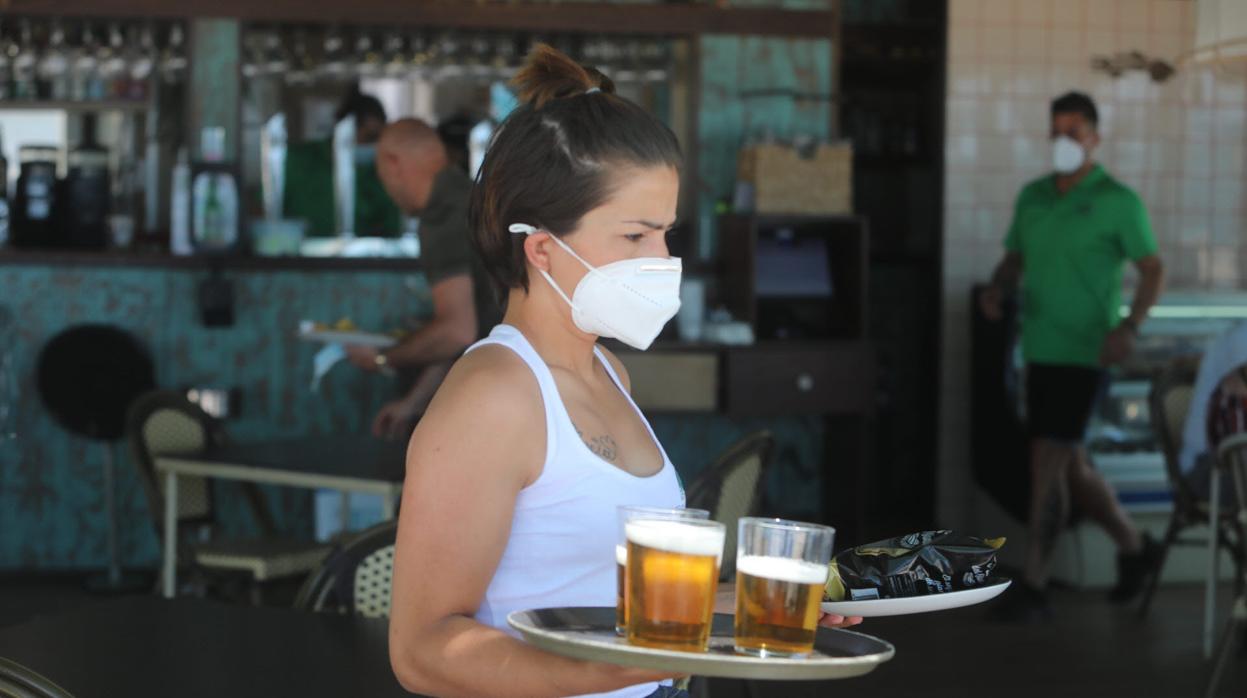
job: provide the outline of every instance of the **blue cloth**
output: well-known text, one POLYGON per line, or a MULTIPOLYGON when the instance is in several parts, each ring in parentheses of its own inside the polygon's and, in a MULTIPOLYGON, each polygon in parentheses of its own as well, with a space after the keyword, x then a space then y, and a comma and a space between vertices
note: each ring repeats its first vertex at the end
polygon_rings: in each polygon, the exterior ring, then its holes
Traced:
POLYGON ((664 685, 659 687, 655 692, 651 694, 649 698, 690 698, 690 695, 687 691, 664 685))

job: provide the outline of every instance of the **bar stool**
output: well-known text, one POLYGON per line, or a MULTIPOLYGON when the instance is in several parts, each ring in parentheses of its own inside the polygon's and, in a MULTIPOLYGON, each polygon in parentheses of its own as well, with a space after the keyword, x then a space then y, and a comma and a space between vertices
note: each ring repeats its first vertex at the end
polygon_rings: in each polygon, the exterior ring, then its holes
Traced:
MULTIPOLYGON (((1224 439, 1217 448, 1217 465, 1212 480, 1210 509, 1211 519, 1215 523, 1220 495, 1218 491, 1221 472, 1228 472, 1231 485, 1234 489, 1235 515, 1242 524, 1247 525, 1247 433, 1239 433, 1224 439)), ((1234 652, 1239 633, 1247 629, 1247 572, 1240 571, 1235 587, 1236 597, 1233 603, 1231 613, 1219 643, 1212 675, 1205 696, 1209 698, 1214 698, 1226 666, 1234 652)), ((1247 553, 1247 541, 1240 537, 1237 542, 1242 552, 1247 553)))

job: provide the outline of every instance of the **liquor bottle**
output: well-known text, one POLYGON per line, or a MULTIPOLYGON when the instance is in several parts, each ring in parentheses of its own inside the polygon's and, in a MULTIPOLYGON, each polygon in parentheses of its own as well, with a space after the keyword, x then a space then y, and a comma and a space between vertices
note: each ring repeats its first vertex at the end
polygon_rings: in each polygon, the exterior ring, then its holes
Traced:
POLYGON ((178 150, 177 161, 173 169, 172 176, 170 216, 170 244, 172 254, 182 256, 192 254, 194 250, 191 239, 190 224, 191 190, 191 169, 187 149, 183 147, 178 150))

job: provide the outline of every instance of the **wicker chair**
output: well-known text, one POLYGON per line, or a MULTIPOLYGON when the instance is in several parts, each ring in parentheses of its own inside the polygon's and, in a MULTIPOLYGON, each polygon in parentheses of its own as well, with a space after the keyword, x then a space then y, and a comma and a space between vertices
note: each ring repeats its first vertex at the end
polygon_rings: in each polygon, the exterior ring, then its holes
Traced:
POLYGON ((20 664, 11 660, 0 657, 0 698, 74 698, 69 692, 47 678, 20 664))
MULTIPOLYGON (((195 477, 179 478, 178 529, 179 559, 192 561, 202 571, 245 573, 254 583, 305 574, 315 569, 330 551, 327 545, 278 537, 262 494, 254 484, 241 484, 249 509, 259 528, 260 537, 251 539, 223 539, 215 536, 216 520, 212 489, 207 479, 195 477)), ((197 452, 225 442, 225 435, 220 423, 181 395, 173 392, 157 391, 139 398, 131 408, 127 418, 127 437, 149 506, 152 524, 159 538, 163 535, 164 490, 154 467, 154 459, 160 455, 197 452)))
MULTIPOLYGON (((1167 559, 1170 547, 1174 545, 1203 547, 1208 544, 1204 538, 1186 538, 1181 535, 1186 529, 1207 527, 1209 522, 1209 503, 1194 492, 1182 472, 1179 463, 1183 431, 1193 394, 1196 367, 1189 362, 1178 360, 1165 367, 1153 380, 1149 400, 1153 426, 1164 455, 1165 465, 1173 500, 1173 509, 1162 544, 1163 548, 1162 560, 1167 559)), ((1219 516, 1219 525, 1216 534, 1219 547, 1229 551, 1240 574, 1245 562, 1236 542, 1242 535, 1243 527, 1230 516, 1219 516)), ((1151 579, 1141 601, 1139 614, 1144 617, 1149 609, 1163 571, 1163 567, 1151 579)))
POLYGON ((737 523, 740 518, 752 515, 761 501, 766 487, 766 476, 771 465, 775 448, 775 439, 769 431, 764 430, 749 434, 732 445, 717 458, 716 462, 694 480, 689 486, 686 499, 688 507, 710 511, 710 518, 725 524, 726 530, 721 579, 728 580, 734 579, 736 549, 737 523))
POLYGON ((360 532, 328 557, 323 564, 305 583, 296 597, 295 608, 315 612, 350 613, 366 617, 379 618, 389 617, 397 521, 387 521, 360 532))

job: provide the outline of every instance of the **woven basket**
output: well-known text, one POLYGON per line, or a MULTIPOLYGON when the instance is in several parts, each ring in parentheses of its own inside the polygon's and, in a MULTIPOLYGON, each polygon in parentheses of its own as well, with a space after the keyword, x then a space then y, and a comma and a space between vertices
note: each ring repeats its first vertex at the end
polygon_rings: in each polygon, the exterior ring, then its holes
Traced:
POLYGON ((803 214, 826 215, 852 213, 852 149, 849 143, 819 144, 807 157, 790 146, 778 144, 765 144, 750 146, 741 151, 738 158, 737 180, 753 185, 753 210, 758 213, 803 214))

